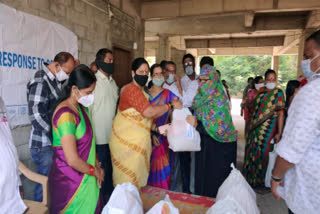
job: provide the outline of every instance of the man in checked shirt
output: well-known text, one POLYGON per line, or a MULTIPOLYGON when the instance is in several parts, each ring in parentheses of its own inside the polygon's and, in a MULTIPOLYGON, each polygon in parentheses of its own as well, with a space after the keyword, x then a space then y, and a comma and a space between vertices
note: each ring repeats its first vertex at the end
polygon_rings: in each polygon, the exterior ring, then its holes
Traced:
MULTIPOLYGON (((60 52, 55 56, 54 60, 51 64, 43 63, 43 69, 36 72, 33 79, 27 84, 27 90, 28 112, 32 127, 29 144, 32 159, 38 168, 38 173, 47 176, 49 172, 52 161, 53 150, 52 149, 52 134, 51 119, 55 108, 62 92, 62 83, 67 80, 75 65, 74 57, 69 52, 60 52)), ((42 201, 42 187, 39 183, 35 188, 34 201, 42 201)))

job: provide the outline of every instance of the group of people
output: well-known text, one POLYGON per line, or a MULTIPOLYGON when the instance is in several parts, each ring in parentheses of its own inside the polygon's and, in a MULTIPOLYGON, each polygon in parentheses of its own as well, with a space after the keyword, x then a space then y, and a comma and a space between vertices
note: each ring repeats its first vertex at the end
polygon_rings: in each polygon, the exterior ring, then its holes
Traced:
MULTIPOLYGON (((182 191, 188 193, 192 192, 201 195, 215 197, 218 189, 231 170, 230 163, 236 164, 237 135, 230 112, 230 99, 211 58, 206 56, 200 61, 201 71, 199 77, 195 72, 195 59, 191 54, 187 54, 181 59, 186 75, 181 79, 176 73, 176 64, 171 61, 164 61, 160 64, 154 64, 150 69, 147 61, 143 57, 133 60, 131 70, 132 82, 124 86, 119 90, 113 77, 113 52, 104 48, 97 52, 95 62, 90 65, 92 69, 85 65, 77 63, 72 55, 66 52, 58 53, 51 64, 44 64, 27 86, 27 95, 29 114, 32 125, 30 140, 31 156, 38 168, 38 173, 49 176, 50 213, 70 212, 75 213, 99 213, 108 200, 115 185, 130 182, 140 189, 147 185, 178 191, 180 176, 182 180, 182 191), (193 115, 188 116, 186 121, 200 132, 202 150, 198 152, 173 152, 169 148, 166 132, 160 132, 159 127, 171 123, 173 109, 189 108, 193 115), (151 79, 150 88, 146 86, 150 75, 151 79)), ((42 201, 42 186, 35 186, 35 200, 42 201)))
POLYGON ((269 152, 275 150, 278 155, 272 174, 271 190, 276 199, 284 198, 289 208, 289 213, 316 213, 319 206, 319 190, 320 186, 319 177, 320 126, 319 111, 318 105, 320 101, 318 96, 319 90, 320 52, 320 31, 316 31, 306 40, 304 54, 304 59, 301 63, 304 78, 299 78, 299 80, 292 80, 288 82, 285 93, 277 87, 277 76, 276 72, 270 69, 266 71, 264 78, 260 76, 248 79, 248 85, 245 90, 241 107, 241 115, 244 114, 246 143, 243 173, 249 184, 259 192, 266 192, 270 191, 265 187, 265 178, 269 160, 269 152))
MULTIPOLYGON (((183 192, 212 197, 216 196, 218 189, 231 171, 231 162, 236 166, 237 148, 237 132, 234 127, 230 110, 231 104, 227 86, 222 82, 220 73, 214 66, 212 57, 203 57, 200 62, 200 75, 195 74, 195 58, 190 54, 186 54, 182 60, 185 75, 181 78, 177 75, 175 62, 164 61, 149 68, 148 62, 143 58, 136 58, 132 63, 131 69, 132 81, 119 90, 112 76, 114 71, 112 51, 104 48, 97 51, 95 63, 90 64, 92 69, 83 64, 79 64, 70 53, 62 52, 58 53, 51 64, 44 64, 43 69, 36 72, 34 77, 27 86, 28 111, 32 125, 30 140, 30 148, 31 156, 38 168, 38 173, 49 176, 50 213, 100 213, 112 193, 115 185, 130 182, 138 188, 149 185, 177 192, 181 175, 183 192), (193 113, 185 120, 200 133, 201 143, 201 152, 174 152, 170 150, 166 133, 159 130, 171 122, 173 110, 187 108, 193 113), (152 81, 147 88, 149 76, 152 81)), ((320 104, 319 90, 320 56, 320 30, 307 39, 302 67, 306 81, 289 81, 286 92, 286 99, 283 91, 277 87, 277 73, 267 69, 264 78, 260 76, 248 79, 249 85, 245 92, 243 107, 246 123, 246 144, 243 174, 251 185, 258 188, 264 185, 266 171, 268 164, 268 153, 275 148, 278 155, 272 174, 272 192, 278 200, 280 194, 286 201, 291 213, 316 213, 319 202, 320 189, 319 174, 320 163, 319 158, 320 115, 318 104, 320 104)), ((42 186, 35 186, 35 200, 42 201, 42 186)))

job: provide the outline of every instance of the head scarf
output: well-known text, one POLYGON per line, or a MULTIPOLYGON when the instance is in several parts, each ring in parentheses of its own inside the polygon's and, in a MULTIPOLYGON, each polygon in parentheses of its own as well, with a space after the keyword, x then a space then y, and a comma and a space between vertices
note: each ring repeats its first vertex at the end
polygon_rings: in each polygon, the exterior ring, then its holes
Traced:
POLYGON ((210 80, 205 83, 200 82, 199 87, 197 93, 193 102, 193 107, 195 111, 197 118, 201 121, 207 132, 211 137, 217 141, 222 142, 234 142, 237 138, 237 134, 233 124, 231 115, 229 111, 229 100, 219 76, 214 67, 206 65, 202 69, 200 75, 209 77, 210 80))

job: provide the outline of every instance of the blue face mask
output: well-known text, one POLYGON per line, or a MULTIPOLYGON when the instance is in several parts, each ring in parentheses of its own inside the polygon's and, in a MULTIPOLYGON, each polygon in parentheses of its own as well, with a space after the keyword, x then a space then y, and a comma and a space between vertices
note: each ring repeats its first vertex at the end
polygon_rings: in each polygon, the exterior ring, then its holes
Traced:
POLYGON ((187 66, 185 69, 185 71, 188 76, 192 75, 194 71, 193 66, 187 66))
POLYGON ((320 56, 320 55, 315 56, 313 59, 309 60, 311 59, 302 60, 301 62, 301 66, 303 73, 305 77, 305 78, 310 79, 316 72, 320 70, 320 66, 316 71, 313 72, 311 69, 311 62, 316 59, 316 58, 320 56))
POLYGON ((170 74, 167 80, 165 81, 170 84, 171 84, 175 81, 174 76, 174 74, 170 74))
POLYGON ((154 85, 160 87, 164 82, 164 78, 163 77, 159 79, 157 78, 153 78, 152 82, 153 82, 154 85))

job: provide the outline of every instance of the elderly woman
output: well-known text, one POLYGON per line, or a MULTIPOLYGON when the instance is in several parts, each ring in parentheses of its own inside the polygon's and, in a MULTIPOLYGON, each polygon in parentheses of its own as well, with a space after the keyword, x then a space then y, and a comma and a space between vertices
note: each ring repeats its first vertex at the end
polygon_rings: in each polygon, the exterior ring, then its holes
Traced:
POLYGON ((96 78, 93 72, 85 65, 78 65, 71 73, 65 91, 65 95, 60 103, 55 110, 52 121, 53 129, 53 162, 49 173, 50 207, 50 213, 101 213, 102 203, 99 189, 103 180, 104 174, 96 158, 95 141, 94 134, 87 107, 92 104, 94 98, 92 93, 94 90, 96 82, 96 78))
POLYGON ((275 140, 275 143, 279 142, 281 137, 284 123, 284 118, 285 100, 283 90, 276 88, 277 76, 274 70, 268 69, 265 74, 265 86, 256 97, 254 101, 254 109, 248 132, 248 139, 245 150, 244 170, 243 171, 244 175, 249 183, 254 187, 260 188, 264 191, 265 178, 269 157, 269 152, 273 150, 273 146, 272 141, 275 140))
POLYGON ((195 194, 211 197, 215 197, 220 186, 230 173, 231 169, 230 164, 234 163, 236 166, 237 145, 237 135, 228 106, 230 101, 218 74, 213 66, 207 65, 202 67, 199 79, 199 88, 193 102, 193 106, 196 116, 200 122, 197 128, 201 137, 201 151, 196 153, 195 194))
POLYGON ((113 167, 113 177, 114 185, 130 182, 139 188, 146 186, 150 170, 150 158, 152 149, 150 132, 152 124, 152 119, 160 117, 170 110, 182 108, 182 102, 175 100, 159 105, 152 106, 148 100, 148 96, 144 91, 144 87, 148 80, 149 66, 146 60, 142 58, 136 58, 132 64, 132 73, 133 81, 121 90, 118 112, 114 120, 112 132, 109 147, 110 145, 111 156, 113 167))

